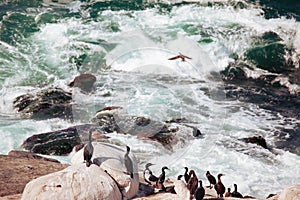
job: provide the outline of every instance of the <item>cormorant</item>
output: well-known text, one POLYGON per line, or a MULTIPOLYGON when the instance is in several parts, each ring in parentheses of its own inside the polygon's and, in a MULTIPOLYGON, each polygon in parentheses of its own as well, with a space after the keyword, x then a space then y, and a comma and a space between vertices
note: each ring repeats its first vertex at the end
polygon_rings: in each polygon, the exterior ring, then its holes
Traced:
POLYGON ((188 59, 193 59, 189 57, 184 55, 179 52, 179 55, 178 55, 174 57, 169 58, 168 60, 175 60, 180 58, 182 61, 185 61, 186 57, 188 59))
POLYGON ((219 197, 223 197, 223 195, 225 192, 225 187, 222 182, 221 180, 221 176, 224 176, 224 174, 218 174, 218 181, 215 186, 214 185, 216 191, 218 195, 218 197, 221 196, 219 197))
POLYGON ((147 163, 145 166, 145 170, 143 172, 143 177, 146 183, 147 183, 151 185, 151 183, 149 179, 151 174, 152 174, 152 171, 148 168, 153 165, 155 165, 151 163, 147 163))
POLYGON ((196 190, 194 194, 194 195, 196 199, 197 200, 202 200, 203 199, 205 194, 205 190, 202 185, 202 181, 200 180, 199 179, 199 184, 200 184, 198 188, 196 190))
POLYGON ((182 175, 178 175, 177 180, 182 180, 180 179, 184 176, 182 175))
POLYGON ((237 190, 237 186, 238 185, 234 184, 234 188, 235 188, 233 192, 231 194, 232 197, 243 198, 243 197, 237 190))
POLYGON ((162 173, 161 174, 158 178, 158 180, 156 182, 156 186, 158 186, 158 183, 162 185, 163 185, 163 183, 165 180, 165 170, 169 170, 169 168, 165 166, 162 168, 162 173))
POLYGON ((209 173, 211 172, 207 171, 206 176, 209 182, 210 182, 210 186, 209 186, 211 190, 213 184, 214 186, 216 184, 216 180, 214 176, 209 173))
POLYGON ((187 184, 190 178, 190 175, 188 173, 188 167, 184 167, 185 171, 184 176, 185 181, 187 184))
POLYGON ((188 188, 190 192, 190 196, 192 199, 192 195, 193 196, 195 192, 198 187, 198 179, 196 175, 194 170, 190 170, 189 174, 190 176, 190 178, 187 184, 187 188, 188 188))
POLYGON ((225 197, 231 197, 231 188, 228 188, 228 190, 225 194, 225 197))
POLYGON ((130 147, 128 146, 126 146, 126 152, 124 156, 125 166, 127 170, 127 173, 130 174, 130 177, 133 178, 133 164, 131 158, 128 156, 130 152, 130 147))
POLYGON ((89 138, 88 143, 84 148, 83 152, 84 160, 86 164, 87 168, 88 167, 92 164, 91 157, 92 159, 94 149, 92 143, 92 131, 90 131, 89 134, 89 138))

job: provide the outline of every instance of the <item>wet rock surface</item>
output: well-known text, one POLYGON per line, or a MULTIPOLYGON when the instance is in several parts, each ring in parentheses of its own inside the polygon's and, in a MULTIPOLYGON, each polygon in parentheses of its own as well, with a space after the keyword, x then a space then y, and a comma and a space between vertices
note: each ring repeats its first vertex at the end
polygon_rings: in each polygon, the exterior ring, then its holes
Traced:
POLYGON ((104 111, 106 112, 99 112, 93 120, 93 124, 87 124, 75 126, 60 130, 44 133, 34 135, 28 138, 23 143, 21 147, 32 152, 49 155, 65 155, 71 152, 74 147, 86 143, 89 131, 95 131, 103 136, 99 138, 105 138, 105 134, 116 132, 122 134, 129 134, 144 140, 157 141, 164 147, 169 150, 173 150, 175 148, 184 146, 189 140, 197 138, 202 134, 199 129, 195 127, 178 124, 166 123, 154 121, 146 117, 142 117, 118 115, 118 114, 104 111))
POLYGON ((72 94, 61 89, 57 88, 47 88, 49 89, 44 89, 40 91, 35 95, 31 94, 26 94, 19 96, 15 99, 13 103, 15 108, 22 116, 26 118, 41 119, 46 119, 59 117, 60 118, 68 119, 72 119, 72 104, 71 106, 72 98, 72 94))

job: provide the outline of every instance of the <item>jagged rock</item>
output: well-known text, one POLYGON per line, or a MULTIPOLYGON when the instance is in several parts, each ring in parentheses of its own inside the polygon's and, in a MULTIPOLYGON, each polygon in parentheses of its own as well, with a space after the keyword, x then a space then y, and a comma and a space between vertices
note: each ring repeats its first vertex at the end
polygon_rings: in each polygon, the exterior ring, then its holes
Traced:
POLYGON ((13 103, 16 110, 21 113, 23 117, 38 119, 46 119, 60 117, 58 118, 72 119, 72 108, 71 104, 72 98, 72 94, 64 91, 58 88, 50 88, 42 90, 35 95, 30 94, 26 94, 19 96, 15 99, 13 103))
POLYGON ((86 124, 84 125, 80 125, 61 130, 34 135, 28 138, 23 142, 22 147, 23 148, 32 152, 37 153, 49 155, 65 155, 72 152, 73 147, 80 144, 84 141, 87 141, 88 132, 93 129, 94 130, 99 129, 98 126, 91 124, 86 124))
POLYGON ((93 136, 93 138, 102 139, 106 138, 104 134, 115 132, 123 134, 129 134, 138 137, 139 139, 155 141, 159 142, 164 147, 169 150, 173 150, 174 148, 181 147, 187 144, 187 142, 201 135, 201 133, 199 129, 195 127, 183 124, 171 123, 165 123, 154 121, 146 117, 126 116, 111 113, 106 111, 100 113, 93 120, 95 124, 87 124, 71 127, 61 130, 38 134, 31 136, 24 141, 21 147, 32 152, 49 155, 65 155, 70 153, 73 149, 76 146, 86 142, 88 137, 88 133, 92 130, 97 132, 99 134, 93 136))
POLYGON ((267 148, 267 144, 265 139, 261 136, 251 136, 253 137, 249 137, 244 140, 248 143, 253 143, 263 147, 263 148, 267 148))
MULTIPOLYGON (((0 194, 1 200, 5 196, 10 195, 14 195, 11 197, 7 197, 7 199, 12 199, 16 196, 20 196, 14 194, 21 194, 26 184, 33 179, 43 175, 58 171, 63 169, 69 166, 60 163, 56 160, 45 158, 29 152, 12 151, 7 155, 0 155, 0 185, 1 191, 0 189, 0 194)), ((21 198, 17 198, 18 200, 21 198)))
MULTIPOLYGON (((97 164, 103 171, 105 170, 118 184, 121 189, 123 196, 128 197, 126 198, 131 198, 137 194, 139 187, 139 181, 138 168, 137 161, 134 155, 131 152, 129 155, 133 165, 133 179, 127 172, 124 159, 125 151, 125 147, 122 149, 114 145, 104 143, 94 142, 93 141, 94 151, 91 161, 92 159, 95 167, 97 164)), ((73 166, 81 163, 84 161, 83 156, 83 148, 73 156, 71 161, 73 166)))
POLYGON ((278 198, 278 200, 296 200, 300 199, 300 184, 296 184, 298 185, 294 185, 287 188, 283 190, 280 194, 278 198))
POLYGON ((22 196, 22 200, 35 199, 108 199, 121 200, 122 197, 117 184, 111 177, 96 165, 92 165, 89 167, 82 163, 83 164, 72 165, 65 169, 61 171, 46 175, 33 180, 27 184, 23 192, 22 196))
POLYGON ((89 92, 92 90, 93 86, 96 81, 96 77, 94 75, 90 74, 80 74, 80 75, 75 77, 74 80, 67 86, 73 87, 77 87, 81 89, 82 91, 89 92))

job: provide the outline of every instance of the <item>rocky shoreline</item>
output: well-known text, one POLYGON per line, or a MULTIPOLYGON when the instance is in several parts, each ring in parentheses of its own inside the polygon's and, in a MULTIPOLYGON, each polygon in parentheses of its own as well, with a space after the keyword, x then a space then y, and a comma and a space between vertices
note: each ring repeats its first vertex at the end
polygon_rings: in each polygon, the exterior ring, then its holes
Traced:
MULTIPOLYGON (((6 173, 1 173, 0 182, 1 191, 0 192, 0 199, 7 200, 20 200, 22 196, 22 193, 27 183, 40 177, 48 174, 55 173, 59 172, 71 166, 62 164, 55 160, 42 157, 33 153, 22 151, 12 151, 7 155, 0 155, 1 171, 6 173)), ((139 175, 139 190, 137 194, 131 199, 140 200, 171 199, 182 199, 183 196, 179 198, 179 194, 180 195, 184 195, 188 191, 183 181, 175 181, 169 180, 165 182, 166 186, 175 185, 177 187, 177 191, 181 191, 176 194, 160 192, 156 189, 155 190, 145 183, 143 179, 139 175)), ((300 185, 295 185, 278 192, 278 195, 268 198, 268 200, 279 200, 283 199, 287 200, 300 197, 300 185)), ((229 197, 223 198, 217 198, 214 189, 210 189, 204 186, 206 194, 204 199, 224 199, 233 200, 238 198, 229 197)), ((254 199, 252 198, 243 198, 246 199, 254 199)), ((85 168, 85 165, 82 167, 85 168)))

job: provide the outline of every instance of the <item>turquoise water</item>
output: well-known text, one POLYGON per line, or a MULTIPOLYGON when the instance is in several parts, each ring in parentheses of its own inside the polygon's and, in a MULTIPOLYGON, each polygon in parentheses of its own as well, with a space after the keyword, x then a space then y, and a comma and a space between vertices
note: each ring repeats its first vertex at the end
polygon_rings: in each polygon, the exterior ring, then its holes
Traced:
MULTIPOLYGON (((13 149, 19 149, 23 140, 34 134, 62 129, 75 124, 87 123, 97 110, 105 106, 114 105, 124 106, 127 114, 146 116, 162 121, 178 118, 188 118, 202 131, 203 138, 192 141, 187 147, 179 148, 174 152, 170 152, 159 146, 127 135, 110 134, 112 142, 130 145, 139 158, 142 166, 148 160, 157 164, 152 170, 158 173, 160 166, 167 165, 172 169, 169 176, 173 177, 182 172, 182 167, 187 166, 194 169, 200 178, 206 181, 204 174, 208 170, 215 174, 222 172, 226 174, 223 182, 228 187, 232 187, 233 182, 238 183, 241 193, 264 198, 270 193, 277 193, 287 186, 298 183, 300 176, 300 170, 294 167, 300 165, 300 159, 298 155, 276 148, 275 143, 279 139, 274 133, 284 127, 293 129, 300 120, 295 118, 288 119, 281 115, 259 108, 256 104, 227 99, 224 91, 225 85, 218 74, 230 63, 238 60, 250 65, 247 76, 252 77, 277 73, 270 68, 274 64, 273 60, 266 62, 260 58, 260 47, 266 44, 276 44, 277 49, 269 51, 285 54, 276 63, 291 59, 296 69, 298 63, 300 46, 300 31, 298 19, 296 10, 281 11, 272 15, 262 6, 249 2, 222 1, 200 1, 196 3, 184 3, 177 1, 166 1, 162 3, 139 1, 107 1, 103 2, 91 1, 72 1, 68 2, 34 1, 23 3, 15 1, 1 5, 0 54, 0 153, 6 154, 13 149), (97 77, 96 90, 93 94, 88 95, 73 91, 75 122, 64 121, 60 119, 42 120, 23 119, 13 108, 13 98, 25 93, 35 93, 44 88, 57 87, 70 91, 67 85, 78 73, 92 73, 97 77), (244 143, 238 139, 258 134, 263 135, 273 148, 273 152, 244 143), (192 58, 186 62, 167 60, 180 52, 192 58), (75 110, 87 110, 87 115, 81 115, 75 110), (274 34, 264 37, 265 32, 275 32, 280 39, 274 34), (258 67, 262 62, 264 67, 258 67)), ((288 86, 292 94, 300 91, 299 86, 282 75, 280 84, 288 86)), ((57 157, 64 162, 69 162, 70 157, 57 157)))

